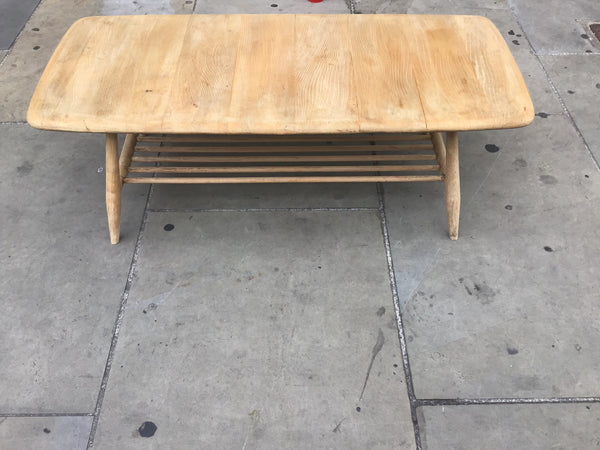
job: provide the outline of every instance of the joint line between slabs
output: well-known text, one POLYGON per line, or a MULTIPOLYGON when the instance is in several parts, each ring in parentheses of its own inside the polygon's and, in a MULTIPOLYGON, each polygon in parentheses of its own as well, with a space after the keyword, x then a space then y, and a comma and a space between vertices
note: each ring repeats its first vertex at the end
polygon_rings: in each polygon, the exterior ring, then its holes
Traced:
POLYGON ((546 79, 552 90, 558 99, 563 109, 563 113, 566 115, 581 141, 584 145, 596 168, 596 169, 600 171, 600 163, 596 158, 578 126, 566 105, 563 99, 547 71, 544 65, 540 59, 540 56, 548 56, 538 54, 531 42, 528 36, 528 34, 523 27, 519 18, 511 8, 510 10, 513 17, 521 29, 523 35, 536 58, 537 61, 543 72, 546 77, 546 79))
POLYGON ((409 399, 416 446, 417 450, 422 449, 418 419, 416 408, 418 406, 413 384, 406 339, 404 332, 403 321, 400 309, 399 298, 393 262, 385 212, 385 208, 383 188, 381 183, 376 184, 379 203, 379 212, 389 274, 398 331, 398 335, 400 343, 407 391, 409 399))
POLYGON ((153 188, 152 184, 149 189, 140 226, 137 237, 131 262, 116 319, 108 355, 96 404, 93 415, 92 425, 86 448, 89 449, 93 448, 95 436, 106 389, 112 366, 113 359, 117 344, 121 326, 123 321, 125 310, 133 280, 137 271, 137 265, 141 248, 141 242, 144 234, 148 216, 148 207, 152 198, 153 188))
POLYGON ((354 0, 345 0, 346 4, 350 11, 350 14, 355 14, 355 7, 354 0))
POLYGON ((465 399, 458 398, 456 399, 417 399, 416 403, 418 407, 435 406, 460 406, 483 405, 496 405, 527 404, 573 404, 600 403, 600 397, 551 397, 547 398, 487 398, 465 399))

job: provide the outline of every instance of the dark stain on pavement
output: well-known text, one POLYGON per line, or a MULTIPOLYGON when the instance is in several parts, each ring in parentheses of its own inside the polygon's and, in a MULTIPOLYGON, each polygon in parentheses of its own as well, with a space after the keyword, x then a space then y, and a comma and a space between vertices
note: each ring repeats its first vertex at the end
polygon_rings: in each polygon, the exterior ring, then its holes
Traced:
POLYGON ((382 317, 385 314, 386 310, 384 306, 383 306, 379 308, 376 313, 378 317, 382 317))
POLYGON ((157 429, 157 427, 154 423, 150 421, 147 421, 143 423, 142 424, 138 429, 139 434, 143 437, 152 437, 155 433, 157 429))
POLYGON ((513 161, 513 165, 518 168, 524 168, 528 165, 526 160, 522 158, 518 158, 513 161))
POLYGON ((485 146, 485 150, 491 153, 495 153, 499 151, 500 149, 497 145, 493 144, 486 144, 485 146))
MULTIPOLYGON (((359 399, 361 401, 372 369, 372 367, 375 359, 378 354, 381 350, 383 346, 385 341, 383 333, 381 329, 379 329, 377 339, 372 351, 371 359, 368 368, 365 379, 359 399)), ((359 409, 356 410, 359 411, 359 409)))
POLYGON ((518 349, 511 347, 507 347, 507 353, 510 355, 515 355, 519 353, 518 349))
POLYGON ((465 282, 464 278, 460 278, 459 281, 464 287, 469 296, 475 296, 483 305, 490 304, 494 299, 496 292, 491 288, 484 282, 465 282))
POLYGON ((33 169, 33 164, 29 161, 25 161, 22 165, 17 167, 17 172, 18 176, 25 176, 29 174, 33 169))
POLYGON ((554 185, 558 183, 558 181, 554 176, 548 175, 541 175, 539 178, 541 182, 547 185, 554 185))

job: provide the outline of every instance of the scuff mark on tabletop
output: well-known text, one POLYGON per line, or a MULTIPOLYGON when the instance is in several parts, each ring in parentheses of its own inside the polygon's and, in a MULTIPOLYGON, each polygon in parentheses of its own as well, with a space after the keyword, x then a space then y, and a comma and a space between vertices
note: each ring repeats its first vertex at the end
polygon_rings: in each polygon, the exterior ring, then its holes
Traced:
POLYGON ((370 362, 360 396, 358 400, 362 400, 366 387, 372 368, 375 359, 378 354, 381 350, 383 346, 385 341, 383 333, 381 329, 379 329, 377 340, 373 348, 370 362))

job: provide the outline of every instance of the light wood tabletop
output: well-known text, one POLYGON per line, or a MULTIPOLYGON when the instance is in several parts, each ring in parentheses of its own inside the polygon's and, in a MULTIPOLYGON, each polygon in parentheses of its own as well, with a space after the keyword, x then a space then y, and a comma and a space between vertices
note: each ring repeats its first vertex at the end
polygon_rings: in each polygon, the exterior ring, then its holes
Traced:
POLYGON ((27 119, 33 127, 53 130, 116 133, 255 133, 272 134, 454 131, 521 127, 533 120, 533 106, 518 67, 498 30, 487 18, 471 16, 355 15, 197 15, 189 16, 129 16, 91 17, 79 20, 67 32, 47 66, 32 99, 27 119))

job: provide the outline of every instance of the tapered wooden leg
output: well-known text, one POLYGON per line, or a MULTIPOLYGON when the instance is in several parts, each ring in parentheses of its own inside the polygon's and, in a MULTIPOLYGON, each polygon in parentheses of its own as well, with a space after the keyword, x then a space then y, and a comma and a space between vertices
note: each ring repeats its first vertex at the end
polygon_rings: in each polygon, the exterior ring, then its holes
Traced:
POLYGON ((450 239, 454 240, 458 239, 460 209, 460 186, 459 163, 458 132, 448 132, 446 136, 446 172, 445 176, 446 198, 446 204, 450 239))
POLYGON ((122 184, 119 169, 119 159, 117 143, 117 134, 111 133, 106 133, 106 161, 105 166, 106 176, 106 204, 111 245, 119 243, 120 233, 121 194, 122 184))

